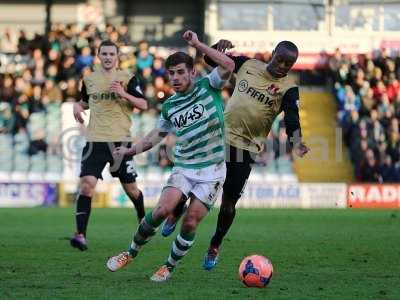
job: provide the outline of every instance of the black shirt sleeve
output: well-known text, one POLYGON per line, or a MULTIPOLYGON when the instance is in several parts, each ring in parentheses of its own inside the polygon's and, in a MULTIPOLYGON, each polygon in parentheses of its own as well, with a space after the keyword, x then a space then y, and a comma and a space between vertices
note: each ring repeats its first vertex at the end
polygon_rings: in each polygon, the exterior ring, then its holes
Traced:
POLYGON ((88 103, 89 101, 89 94, 88 96, 86 86, 84 82, 82 82, 82 86, 80 94, 81 94, 81 100, 84 102, 88 103))
POLYGON ((127 93, 131 95, 138 98, 144 98, 144 96, 141 90, 140 86, 139 81, 136 76, 133 76, 128 83, 127 88, 127 93))
POLYGON ((300 141, 301 137, 301 129, 299 117, 299 110, 298 106, 299 96, 299 91, 298 87, 293 87, 287 90, 282 100, 282 106, 281 108, 284 112, 284 120, 287 136, 288 134, 289 141, 292 146, 300 141))

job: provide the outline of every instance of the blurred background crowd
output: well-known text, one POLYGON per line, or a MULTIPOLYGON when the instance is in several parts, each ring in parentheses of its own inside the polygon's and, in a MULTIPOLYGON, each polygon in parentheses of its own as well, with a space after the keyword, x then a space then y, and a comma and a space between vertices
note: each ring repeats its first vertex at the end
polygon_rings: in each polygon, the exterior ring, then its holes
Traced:
MULTIPOLYGON (((102 33, 94 25, 87 25, 81 30, 75 25, 58 24, 54 26, 47 36, 36 34, 29 39, 24 31, 14 32, 8 29, 0 34, 0 140, 1 146, 0 171, 62 172, 62 164, 60 136, 62 115, 61 111, 62 103, 78 101, 80 97, 79 93, 82 76, 91 72, 92 65, 97 63, 96 50, 103 39, 110 39, 120 47, 120 68, 131 70, 139 79, 143 91, 149 103, 149 109, 145 111, 134 111, 132 115, 132 136, 139 138, 148 132, 155 126, 163 101, 173 93, 167 79, 164 61, 167 56, 176 49, 150 46, 146 41, 133 44, 126 26, 107 25, 102 33)), ((257 159, 257 165, 267 167, 265 172, 292 174, 291 158, 287 145, 287 139, 282 118, 278 118, 266 142, 267 148, 257 159)), ((137 158, 137 166, 145 168, 153 166, 168 169, 172 166, 172 148, 175 142, 174 137, 169 137, 153 151, 143 154, 137 158)), ((193 48, 185 49, 195 57, 195 68, 198 76, 203 76, 209 71, 202 58, 197 56, 193 48)), ((223 99, 227 101, 234 85, 234 81, 222 91, 223 99)), ((270 57, 269 53, 249 54, 266 62, 270 57)))
MULTIPOLYGON (((164 59, 176 49, 150 46, 146 41, 132 43, 127 27, 108 25, 100 32, 95 25, 87 25, 81 30, 75 25, 55 24, 47 36, 36 34, 29 39, 23 30, 16 32, 7 29, 0 34, 0 140, 1 146, 0 170, 6 171, 62 172, 62 157, 60 148, 61 114, 62 103, 76 101, 79 97, 81 78, 90 72, 92 65, 97 63, 96 50, 102 40, 109 39, 120 46, 120 68, 131 70, 138 78, 149 104, 148 111, 134 111, 132 115, 132 135, 136 138, 143 136, 155 126, 163 101, 173 93, 167 79, 164 59)), ((338 123, 343 129, 344 139, 349 149, 357 180, 371 182, 391 182, 400 181, 400 137, 399 130, 400 108, 400 53, 393 57, 385 50, 365 55, 343 55, 338 48, 326 66, 333 83, 333 91, 338 105, 338 123)), ((264 167, 262 172, 292 174, 291 155, 288 150, 283 120, 280 116, 274 124, 270 134, 266 140, 265 150, 257 158, 256 165, 264 167)), ((137 158, 138 167, 153 167, 172 168, 172 149, 175 142, 174 137, 168 137, 158 148, 137 158)), ((197 56, 193 48, 186 49, 194 56, 197 76, 204 76, 209 70, 201 57, 197 56)), ((265 61, 269 61, 270 53, 246 53, 246 55, 265 61)), ((234 85, 234 78, 222 92, 223 98, 227 101, 234 85)))
POLYGON ((338 121, 343 129, 345 141, 350 150, 351 159, 355 168, 356 178, 361 181, 370 182, 400 182, 400 134, 399 130, 400 110, 400 53, 391 53, 384 49, 365 55, 357 55, 349 56, 343 55, 338 48, 330 59, 329 64, 329 70, 334 83, 334 92, 338 107, 338 121))

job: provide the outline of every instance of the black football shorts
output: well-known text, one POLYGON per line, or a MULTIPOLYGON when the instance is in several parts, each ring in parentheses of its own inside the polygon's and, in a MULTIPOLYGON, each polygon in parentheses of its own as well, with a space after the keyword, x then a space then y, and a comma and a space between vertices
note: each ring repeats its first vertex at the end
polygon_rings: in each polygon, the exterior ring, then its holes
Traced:
POLYGON ((223 187, 223 193, 233 200, 237 201, 241 196, 242 194, 250 174, 254 160, 254 156, 257 155, 246 150, 240 149, 230 145, 227 145, 226 150, 226 170, 227 168, 226 178, 223 187))
POLYGON ((126 156, 119 160, 114 160, 112 153, 113 149, 122 145, 130 147, 132 143, 110 142, 87 142, 82 152, 81 170, 80 177, 89 176, 93 176, 99 179, 102 179, 102 171, 108 162, 110 165, 110 172, 112 176, 120 179, 121 183, 131 183, 136 181, 137 174, 134 165, 133 156, 126 156))

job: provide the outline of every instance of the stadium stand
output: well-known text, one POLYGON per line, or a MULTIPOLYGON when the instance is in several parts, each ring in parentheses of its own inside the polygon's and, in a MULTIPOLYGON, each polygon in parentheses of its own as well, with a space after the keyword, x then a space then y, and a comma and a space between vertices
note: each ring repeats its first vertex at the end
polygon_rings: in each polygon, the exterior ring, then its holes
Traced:
MULTIPOLYGON (((149 101, 149 110, 144 112, 135 111, 132 116, 133 120, 132 135, 138 138, 153 128, 159 115, 161 104, 173 92, 167 81, 164 60, 173 49, 151 47, 144 41, 133 47, 126 26, 115 27, 109 24, 103 33, 91 24, 80 30, 76 25, 55 25, 47 37, 37 34, 30 40, 22 29, 17 36, 10 30, 6 30, 0 37, 0 143, 0 172, 6 173, 11 172, 61 174, 63 170, 62 146, 60 142, 61 122, 61 106, 79 99, 79 88, 81 76, 88 73, 92 64, 97 62, 95 51, 102 39, 110 39, 120 45, 120 68, 130 69, 138 76, 146 97, 149 101)), ((283 128, 283 121, 280 117, 275 123, 270 135, 266 141, 266 149, 257 160, 257 164, 267 168, 256 168, 255 176, 278 178, 286 180, 296 180, 291 161, 291 154, 286 151, 279 151, 281 144, 287 144, 287 138, 283 128)), ((175 140, 171 137, 165 140, 162 145, 151 152, 143 154, 136 159, 139 170, 151 170, 170 169, 172 165, 169 154, 175 140)), ((199 75, 204 75, 207 70, 201 59, 197 59, 195 67, 199 75)), ((229 97, 232 85, 223 91, 225 102, 229 97)), ((256 54, 257 58, 265 60, 269 59, 269 54, 256 54)))
POLYGON ((303 100, 300 109, 300 114, 302 125, 302 131, 304 138, 309 144, 312 150, 312 159, 299 159, 295 160, 294 167, 300 182, 340 182, 344 181, 349 182, 354 182, 353 167, 348 154, 341 142, 341 133, 336 127, 336 115, 337 111, 332 94, 324 90, 306 90, 304 87, 301 96, 303 100))
POLYGON ((337 49, 335 54, 330 58, 329 65, 330 74, 334 84, 333 91, 336 99, 338 110, 337 120, 343 130, 345 142, 350 150, 351 159, 355 168, 355 176, 359 181, 368 182, 400 182, 400 134, 399 130, 400 108, 400 53, 391 56, 387 50, 377 51, 371 54, 346 56, 337 49))

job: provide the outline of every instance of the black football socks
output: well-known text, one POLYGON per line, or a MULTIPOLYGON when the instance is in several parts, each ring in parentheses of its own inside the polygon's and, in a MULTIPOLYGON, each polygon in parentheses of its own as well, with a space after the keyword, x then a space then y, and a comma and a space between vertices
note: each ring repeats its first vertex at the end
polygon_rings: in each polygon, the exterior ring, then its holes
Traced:
POLYGON ((136 210, 138 221, 141 222, 141 221, 145 216, 144 201, 143 194, 140 190, 140 193, 138 197, 136 198, 130 197, 131 200, 136 210))
POLYGON ((218 248, 221 244, 224 237, 227 233, 232 224, 235 217, 236 212, 235 208, 231 209, 224 209, 222 206, 218 215, 217 227, 214 235, 211 240, 211 246, 216 247, 218 248))
POLYGON ((77 232, 80 234, 84 234, 86 237, 86 231, 91 211, 91 197, 86 196, 82 195, 79 194, 76 201, 76 220, 77 232))

